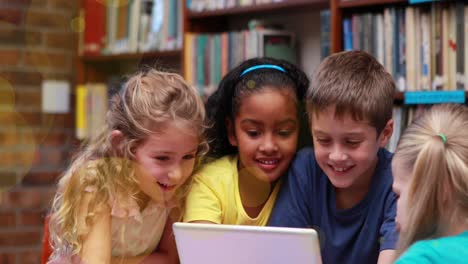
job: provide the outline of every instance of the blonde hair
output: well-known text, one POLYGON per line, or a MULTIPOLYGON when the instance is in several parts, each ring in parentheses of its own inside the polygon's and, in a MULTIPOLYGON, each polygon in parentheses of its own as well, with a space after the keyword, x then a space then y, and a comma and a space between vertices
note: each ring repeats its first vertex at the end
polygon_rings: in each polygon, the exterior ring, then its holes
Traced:
POLYGON ((328 57, 319 65, 307 94, 306 101, 307 111, 310 119, 313 114, 317 114, 331 106, 335 106, 335 112, 337 117, 341 117, 345 114, 350 113, 355 120, 365 120, 369 121, 370 125, 376 128, 378 135, 383 130, 387 123, 392 118, 393 100, 393 95, 395 91, 395 84, 393 78, 385 69, 374 57, 363 51, 346 51, 334 54, 328 57))
MULTIPOLYGON (((128 79, 120 92, 112 97, 103 129, 93 138, 86 143, 84 148, 74 160, 59 182, 59 189, 53 201, 50 222, 51 243, 55 249, 52 258, 76 254, 80 252, 82 245, 81 236, 87 233, 87 229, 92 225, 93 218, 111 199, 115 199, 124 209, 129 205, 129 199, 137 200, 136 196, 139 191, 138 183, 135 176, 134 149, 150 135, 161 131, 168 122, 174 122, 190 128, 198 135, 200 142, 197 159, 207 152, 207 144, 204 137, 205 123, 205 111, 203 103, 196 90, 187 84, 179 74, 161 72, 154 69, 146 69, 136 73, 128 79), (95 189, 93 199, 90 201, 85 219, 86 225, 85 230, 81 230, 78 222, 80 206, 83 202, 83 194, 88 187, 95 189), (112 130, 119 130, 123 135, 122 139, 116 146, 111 143, 111 134, 112 130)), ((179 210, 183 212, 184 199, 191 182, 191 176, 184 185, 177 190, 174 203, 179 210)))
POLYGON ((400 234, 397 250, 397 256, 401 255, 409 246, 418 240, 441 236, 445 232, 444 227, 459 223, 468 217, 468 107, 460 105, 439 105, 433 107, 408 127, 399 142, 394 158, 399 165, 411 172, 406 210, 406 221, 404 232, 400 234))

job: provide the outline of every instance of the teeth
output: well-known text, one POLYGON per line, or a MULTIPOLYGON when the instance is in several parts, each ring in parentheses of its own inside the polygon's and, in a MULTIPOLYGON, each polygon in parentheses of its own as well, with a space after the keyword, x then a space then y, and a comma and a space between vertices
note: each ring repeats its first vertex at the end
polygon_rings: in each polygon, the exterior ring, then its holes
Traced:
POLYGON ((158 182, 158 184, 159 184, 164 187, 167 188, 168 186, 168 184, 166 184, 158 182))
POLYGON ((349 168, 341 168, 333 167, 334 170, 338 172, 342 172, 348 169, 349 168))
POLYGON ((277 161, 275 160, 259 160, 260 163, 268 165, 272 165, 277 163, 277 161))

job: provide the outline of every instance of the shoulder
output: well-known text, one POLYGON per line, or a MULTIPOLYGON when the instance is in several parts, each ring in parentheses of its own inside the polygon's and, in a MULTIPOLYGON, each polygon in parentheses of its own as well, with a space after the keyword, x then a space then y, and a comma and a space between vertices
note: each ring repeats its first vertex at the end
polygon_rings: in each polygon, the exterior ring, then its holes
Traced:
POLYGON ((393 179, 391 165, 393 154, 387 150, 383 148, 381 148, 378 152, 378 162, 374 175, 377 179, 375 179, 379 182, 378 186, 383 189, 390 190, 393 183, 393 179))
POLYGON ((232 179, 237 173, 237 156, 233 156, 229 155, 206 163, 201 166, 194 174, 194 179, 197 181, 218 181, 223 180, 223 181, 232 179))
POLYGON ((313 148, 307 147, 298 151, 295 156, 291 164, 291 167, 293 171, 304 171, 308 170, 313 169, 317 166, 317 164, 315 160, 315 156, 313 148))
POLYGON ((437 263, 438 253, 434 249, 434 243, 438 243, 438 240, 423 240, 415 243, 409 247, 405 253, 395 262, 396 264, 413 263, 437 263))
POLYGON ((313 163, 315 160, 315 156, 313 148, 309 147, 305 147, 298 151, 295 157, 294 162, 295 163, 299 163, 304 164, 313 163))
POLYGON ((235 155, 229 155, 213 160, 209 161, 202 165, 201 166, 197 173, 198 174, 208 173, 212 172, 227 171, 237 170, 237 156, 235 155))
POLYGON ((396 264, 411 263, 460 263, 468 258, 468 250, 466 250, 466 245, 468 242, 468 232, 455 236, 440 238, 436 239, 419 241, 415 243, 397 260, 396 264))
POLYGON ((78 227, 79 233, 87 233, 89 225, 87 220, 89 216, 93 216, 92 223, 96 222, 96 219, 100 219, 103 217, 109 220, 111 213, 111 208, 108 203, 102 202, 96 205, 97 196, 98 196, 96 192, 86 192, 81 196, 82 198, 78 205, 78 227))
MULTIPOLYGON (((318 188, 320 192, 322 188, 326 188, 328 182, 327 177, 323 172, 316 161, 314 151, 311 147, 307 147, 298 151, 288 170, 283 179, 285 186, 290 186, 287 188, 291 188, 292 192, 298 188, 306 190, 311 188, 314 190, 318 188)), ((309 192, 310 190, 306 191, 309 192)))
POLYGON ((306 147, 297 152, 297 153, 292 163, 288 174, 302 175, 305 176, 309 177, 310 175, 314 175, 320 169, 316 161, 314 151, 311 147, 306 147))
POLYGON ((393 153, 384 148, 380 148, 378 152, 377 151, 377 155, 379 158, 379 162, 382 166, 383 165, 391 166, 393 155, 393 153))

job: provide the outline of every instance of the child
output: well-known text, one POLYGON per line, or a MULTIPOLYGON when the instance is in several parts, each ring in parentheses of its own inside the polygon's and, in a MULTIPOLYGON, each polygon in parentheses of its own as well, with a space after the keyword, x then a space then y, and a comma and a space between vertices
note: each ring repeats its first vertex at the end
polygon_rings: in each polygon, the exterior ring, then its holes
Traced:
POLYGON ((214 140, 210 144, 209 156, 218 159, 205 165, 194 178, 194 183, 188 196, 184 221, 224 224, 256 225, 261 226, 266 225, 279 189, 279 179, 287 169, 296 152, 299 127, 299 112, 297 108, 301 103, 309 83, 308 79, 304 73, 293 65, 284 61, 267 58, 256 58, 245 61, 226 75, 220 84, 218 89, 207 101, 207 115, 213 126, 207 130, 208 136, 214 140))
POLYGON ((460 105, 439 105, 431 109, 407 128, 398 145, 392 164, 394 179, 393 190, 399 195, 396 218, 400 233, 397 253, 400 257, 396 262, 397 264, 412 263, 467 263, 468 259, 468 125, 468 107, 460 105))
POLYGON ((311 227, 319 231, 323 263, 390 263, 393 258, 393 249, 397 239, 394 220, 396 201, 395 195, 392 191, 391 154, 383 148, 393 133, 392 108, 395 85, 391 75, 371 56, 361 50, 334 54, 323 61, 319 67, 307 96, 307 109, 311 126, 314 149, 304 149, 297 154, 285 179, 268 225, 292 227, 311 227))
POLYGON ((183 202, 197 158, 203 151, 203 131, 205 114, 203 103, 194 89, 187 85, 179 75, 150 69, 135 74, 126 82, 121 92, 113 97, 107 114, 105 128, 93 139, 73 162, 59 183, 59 190, 54 200, 50 223, 51 239, 54 246, 54 251, 49 263, 110 263, 115 258, 118 263, 138 263, 157 248, 157 253, 147 257, 148 261, 159 263, 178 262, 172 231, 172 223, 178 210, 183 210, 183 202))

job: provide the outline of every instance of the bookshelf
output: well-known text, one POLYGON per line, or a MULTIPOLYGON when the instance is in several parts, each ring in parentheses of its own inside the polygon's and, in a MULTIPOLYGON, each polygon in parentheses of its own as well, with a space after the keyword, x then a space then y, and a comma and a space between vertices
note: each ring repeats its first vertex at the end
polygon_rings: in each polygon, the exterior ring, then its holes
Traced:
POLYGON ((394 99, 398 102, 403 97, 405 91, 432 90, 468 90, 468 65, 463 65, 468 63, 466 39, 468 11, 463 15, 464 4, 466 10, 466 2, 461 0, 444 2, 438 1, 379 0, 331 0, 330 4, 331 14, 331 41, 330 45, 332 53, 353 49, 363 49, 373 54, 395 77, 399 91, 394 99), (379 38, 384 39, 383 50, 379 58, 379 38), (380 21, 383 27, 369 27, 370 20, 373 26, 380 21), (393 26, 388 35, 386 23, 393 26), (389 55, 399 59, 390 62, 389 55), (385 46, 389 46, 392 50, 389 54, 385 46), (442 38, 448 36, 446 40, 442 38))
POLYGON ((332 54, 345 50, 358 49, 365 50, 375 56, 395 78, 398 89, 394 96, 394 133, 388 147, 391 151, 395 149, 399 136, 408 124, 427 109, 427 106, 436 103, 465 103, 468 96, 468 44, 468 27, 466 27, 468 19, 468 7, 465 1, 419 1, 397 0, 330 0, 330 7, 331 19, 330 46, 332 54))
MULTIPOLYGON (((226 8, 213 10, 207 9, 194 11, 187 6, 187 0, 141 0, 141 6, 145 6, 147 2, 158 3, 163 3, 163 14, 167 14, 176 2, 177 10, 177 30, 181 31, 180 45, 170 48, 165 48, 142 52, 141 43, 137 45, 137 50, 115 52, 111 43, 116 43, 123 34, 120 29, 109 27, 109 25, 126 25, 127 38, 130 38, 133 20, 131 16, 133 6, 136 1, 120 1, 80 0, 82 16, 85 20, 92 20, 87 29, 92 33, 83 32, 80 37, 79 54, 75 61, 77 76, 76 83, 81 88, 88 86, 87 90, 106 85, 110 87, 114 87, 117 79, 133 72, 143 65, 157 66, 167 70, 180 73, 192 84, 196 86, 193 79, 187 79, 187 69, 195 67, 187 56, 187 36, 191 34, 221 34, 227 32, 237 32, 248 29, 248 22, 253 19, 282 26, 284 31, 293 32, 296 45, 298 62, 310 76, 321 60, 320 25, 320 11, 329 8, 330 0, 285 0, 276 2, 272 0, 257 4, 241 6, 239 1, 227 0, 223 3, 235 3, 239 5, 226 8), (106 3, 118 3, 118 6, 107 6, 106 3), (114 32, 110 37, 108 31, 114 32), (93 48, 99 47, 98 52, 93 48)), ((220 3, 221 1, 200 1, 206 3, 220 3)), ((77 113, 77 118, 87 118, 77 113)), ((92 125, 83 121, 89 129, 92 125)), ((154 6, 150 9, 155 12, 154 6)))
MULTIPOLYGON (((342 22, 343 16, 349 13, 362 11, 362 9, 375 8, 375 7, 380 8, 385 5, 400 4, 405 4, 409 2, 406 0, 330 0, 331 23, 330 44, 331 53, 335 53, 343 51, 343 31, 342 22)), ((395 92, 394 99, 396 104, 402 104, 404 100, 404 92, 395 92)))
POLYGON ((325 8, 329 6, 328 0, 290 0, 288 1, 271 3, 254 5, 250 6, 236 7, 226 9, 216 10, 211 10, 198 12, 194 11, 188 11, 186 16, 190 19, 201 19, 209 17, 232 16, 250 14, 263 14, 268 12, 283 11, 289 12, 294 11, 301 8, 307 8, 312 7, 319 8, 325 8))
MULTIPOLYGON (((240 51, 240 56, 232 56, 238 52, 239 43, 249 43, 249 37, 239 36, 244 34, 250 21, 255 20, 271 25, 279 25, 283 26, 279 31, 294 33, 294 42, 296 43, 297 59, 296 63, 302 67, 308 75, 312 75, 313 71, 320 62, 321 49, 320 44, 320 12, 329 6, 329 0, 285 0, 287 1, 221 9, 197 11, 186 10, 186 33, 190 32, 193 37, 186 35, 185 41, 189 48, 185 47, 184 55, 190 54, 185 59, 183 65, 186 66, 184 71, 186 79, 191 83, 195 84, 198 89, 201 82, 196 78, 204 73, 187 73, 191 69, 198 71, 203 63, 199 63, 197 67, 191 65, 194 60, 191 54, 196 53, 200 55, 200 51, 190 51, 190 47, 197 47, 213 40, 220 37, 227 33, 229 40, 228 45, 229 69, 243 60, 249 57, 249 44, 246 44, 244 51, 240 51), (207 39, 200 40, 200 36, 207 39), (230 58, 234 58, 234 64, 230 58), (231 51, 232 46, 235 51, 231 51), (230 33, 239 33, 233 35, 230 33)), ((199 92, 203 95, 213 91, 213 84, 218 83, 219 75, 215 73, 215 81, 209 81, 208 90, 199 92)), ((224 57, 226 53, 222 54, 209 54, 208 58, 224 57)), ((221 77, 226 71, 224 66, 221 77)))
POLYGON ((343 14, 349 11, 358 11, 359 9, 377 7, 381 7, 385 5, 397 5, 406 4, 409 2, 406 0, 330 0, 331 20, 331 51, 334 53, 339 52, 343 50, 342 41, 342 20, 343 14))
MULTIPOLYGON (((192 11, 187 9, 187 5, 185 0, 180 0, 181 7, 183 30, 183 34, 190 32, 199 33, 212 33, 238 29, 243 27, 232 23, 246 24, 246 19, 271 17, 280 14, 287 17, 288 22, 297 28, 304 16, 300 17, 291 23, 291 18, 298 14, 303 14, 308 11, 321 10, 329 7, 329 0, 286 0, 279 2, 275 2, 245 6, 240 6, 216 10, 192 11)), ((136 52, 113 54, 93 54, 85 53, 79 56, 76 61, 76 65, 78 74, 77 83, 82 84, 89 82, 104 81, 111 74, 125 73, 126 70, 136 69, 139 65, 146 64, 154 65, 155 64, 161 65, 184 75, 184 64, 187 63, 184 58, 185 50, 182 45, 180 49, 164 51, 136 52)), ((314 35, 315 31, 319 30, 318 23, 311 23, 315 25, 308 34, 314 35)), ((313 57, 314 65, 319 63, 318 55, 310 55, 309 53, 308 58, 313 57)), ((316 44, 309 48, 319 50, 318 41, 319 40, 315 39, 316 44)), ((87 0, 81 0, 81 7, 85 10, 85 4, 87 0)), ((303 28, 297 33, 302 33, 308 31, 303 28)), ((313 22, 318 22, 318 12, 317 17, 313 22)), ((310 38, 305 42, 311 42, 310 38)), ((305 43, 306 47, 310 43, 305 43)))

